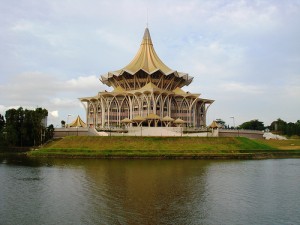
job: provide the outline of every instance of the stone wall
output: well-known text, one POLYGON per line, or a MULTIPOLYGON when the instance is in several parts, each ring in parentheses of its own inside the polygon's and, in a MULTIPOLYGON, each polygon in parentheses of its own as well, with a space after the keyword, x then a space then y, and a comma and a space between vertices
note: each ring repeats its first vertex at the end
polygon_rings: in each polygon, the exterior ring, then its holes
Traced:
POLYGON ((54 134, 54 138, 59 138, 67 136, 92 136, 89 133, 89 129, 87 128, 55 128, 54 134))
POLYGON ((219 129, 219 137, 246 137, 252 139, 263 139, 263 135, 264 133, 263 131, 249 130, 235 130, 219 129))

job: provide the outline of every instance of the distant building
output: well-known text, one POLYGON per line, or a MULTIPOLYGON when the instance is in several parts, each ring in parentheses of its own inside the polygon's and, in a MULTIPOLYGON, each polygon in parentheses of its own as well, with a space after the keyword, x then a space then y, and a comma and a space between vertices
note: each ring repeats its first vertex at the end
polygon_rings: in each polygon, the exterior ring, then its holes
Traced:
POLYGON ((141 45, 136 55, 130 63, 122 69, 110 72, 100 77, 100 81, 105 84, 114 88, 112 92, 103 91, 92 97, 86 97, 80 98, 81 102, 86 103, 87 126, 98 128, 123 126, 125 124, 129 126, 170 126, 186 124, 186 126, 197 127, 202 127, 206 126, 206 116, 208 108, 215 100, 199 98, 200 94, 195 94, 183 91, 181 88, 188 85, 192 82, 193 77, 186 73, 176 71, 171 69, 163 63, 156 53, 154 49, 148 28, 146 27, 141 45))

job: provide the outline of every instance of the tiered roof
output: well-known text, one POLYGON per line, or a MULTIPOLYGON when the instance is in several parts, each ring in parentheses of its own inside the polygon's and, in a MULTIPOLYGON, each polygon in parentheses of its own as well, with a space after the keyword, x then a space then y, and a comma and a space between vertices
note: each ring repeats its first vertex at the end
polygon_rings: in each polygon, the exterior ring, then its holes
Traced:
POLYGON ((119 70, 109 72, 100 78, 101 82, 109 86, 116 86, 116 81, 110 78, 116 77, 127 76, 125 79, 129 79, 127 75, 131 75, 133 76, 141 71, 149 75, 152 75, 158 72, 162 73, 165 76, 174 76, 183 80, 177 84, 181 87, 185 85, 189 85, 192 81, 193 77, 188 75, 187 73, 180 72, 173 70, 163 63, 161 59, 158 56, 153 46, 149 30, 150 29, 146 28, 144 34, 142 42, 138 51, 136 55, 133 59, 128 65, 123 68, 119 70))

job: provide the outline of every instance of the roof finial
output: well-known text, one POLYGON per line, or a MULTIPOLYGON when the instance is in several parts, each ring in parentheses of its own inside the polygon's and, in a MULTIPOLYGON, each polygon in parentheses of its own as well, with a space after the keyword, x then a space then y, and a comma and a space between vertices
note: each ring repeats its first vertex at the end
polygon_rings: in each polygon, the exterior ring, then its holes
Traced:
POLYGON ((148 6, 147 9, 147 19, 146 28, 148 28, 148 6))

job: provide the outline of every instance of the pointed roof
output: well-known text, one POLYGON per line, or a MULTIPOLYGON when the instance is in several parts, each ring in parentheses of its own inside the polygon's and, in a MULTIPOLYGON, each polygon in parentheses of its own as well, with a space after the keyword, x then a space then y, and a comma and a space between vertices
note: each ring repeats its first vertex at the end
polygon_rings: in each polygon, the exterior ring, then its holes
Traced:
POLYGON ((142 117, 138 115, 138 116, 135 117, 131 120, 134 121, 143 121, 146 119, 142 117))
POLYGON ((168 116, 166 116, 162 118, 161 121, 170 122, 174 121, 174 119, 168 116))
POLYGON ((139 91, 143 92, 144 91, 148 91, 152 92, 157 91, 164 91, 161 89, 151 82, 148 83, 144 86, 137 91, 139 91))
POLYGON ((181 124, 185 123, 187 122, 179 118, 177 118, 174 122, 174 123, 181 124))
POLYGON ((108 79, 114 76, 121 76, 125 72, 129 73, 129 74, 133 75, 139 71, 142 70, 148 74, 152 74, 157 71, 161 71, 164 75, 168 75, 173 74, 177 77, 183 78, 186 82, 186 85, 188 85, 192 82, 193 78, 186 73, 180 72, 173 70, 163 63, 161 59, 158 56, 153 46, 153 45, 149 30, 150 29, 146 28, 143 37, 140 47, 137 53, 131 62, 126 66, 122 69, 114 71, 109 72, 100 78, 101 82, 110 86, 108 79))
POLYGON ((128 119, 130 118, 126 118, 120 121, 123 123, 132 123, 132 120, 128 119))
POLYGON ((112 92, 125 92, 125 89, 119 86, 115 88, 112 92))
POLYGON ((178 95, 186 95, 187 93, 180 88, 178 87, 172 91, 174 92, 174 93, 178 95))
POLYGON ((145 118, 148 120, 155 119, 160 119, 160 117, 158 115, 152 113, 148 114, 149 115, 145 118))
POLYGON ((219 128, 219 127, 218 123, 214 120, 209 127, 212 128, 219 128))
POLYGON ((144 34, 142 42, 138 51, 136 55, 132 61, 126 66, 122 69, 124 70, 133 73, 135 73, 140 70, 143 70, 149 74, 153 74, 151 73, 158 71, 156 70, 160 70, 165 74, 169 74, 173 72, 175 72, 174 71, 164 64, 155 52, 151 38, 150 33, 148 28, 146 28, 144 34))
POLYGON ((82 120, 79 115, 78 115, 76 119, 71 123, 70 122, 69 127, 86 127, 86 125, 82 120))

